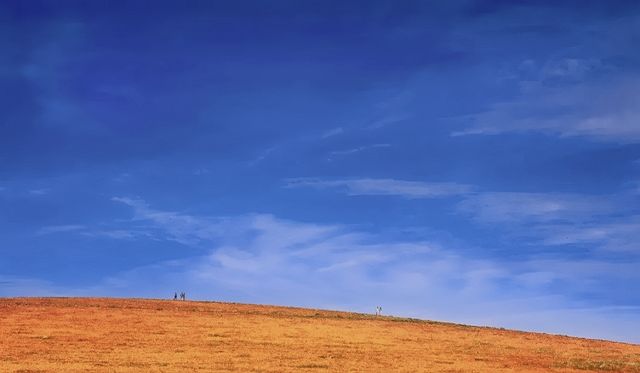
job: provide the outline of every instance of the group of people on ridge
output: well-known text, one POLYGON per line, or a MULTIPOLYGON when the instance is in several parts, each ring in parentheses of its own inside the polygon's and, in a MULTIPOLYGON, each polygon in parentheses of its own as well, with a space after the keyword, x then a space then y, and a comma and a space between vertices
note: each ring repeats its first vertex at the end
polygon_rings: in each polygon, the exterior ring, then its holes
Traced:
MULTIPOLYGON (((179 296, 180 298, 180 300, 186 300, 186 294, 185 292, 181 292, 179 296)), ((173 299, 176 300, 178 300, 178 293, 176 292, 175 291, 173 299)))

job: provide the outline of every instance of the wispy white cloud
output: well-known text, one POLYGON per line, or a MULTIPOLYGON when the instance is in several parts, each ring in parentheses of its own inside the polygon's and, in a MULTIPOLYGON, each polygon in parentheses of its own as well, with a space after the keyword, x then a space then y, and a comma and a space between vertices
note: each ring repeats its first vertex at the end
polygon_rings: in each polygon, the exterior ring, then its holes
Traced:
POLYGON ((77 225, 63 225, 49 226, 43 227, 36 232, 37 235, 44 235, 57 233, 61 233, 79 231, 87 228, 83 225, 77 225))
POLYGON ((473 188, 469 185, 445 182, 432 182, 410 181, 391 179, 373 179, 369 178, 359 179, 340 179, 336 180, 305 178, 295 178, 287 180, 286 186, 290 188, 303 187, 310 187, 322 189, 331 188, 336 188, 344 192, 349 195, 393 195, 408 198, 435 198, 467 194, 471 192, 473 188))
POLYGON ((481 222, 488 223, 524 223, 563 220, 581 221, 597 215, 604 215, 616 212, 618 205, 614 203, 608 198, 576 194, 542 193, 492 192, 485 192, 467 196, 457 206, 457 210, 462 213, 468 215, 481 222))
POLYGON ((84 225, 70 224, 66 225, 46 226, 39 229, 36 233, 38 236, 54 234, 69 234, 67 233, 77 234, 88 237, 99 237, 115 239, 127 239, 131 240, 143 238, 154 239, 158 239, 157 234, 154 230, 149 227, 141 227, 134 225, 126 228, 108 227, 101 227, 97 228, 84 225))
POLYGON ((575 58, 564 57, 560 58, 553 58, 546 61, 538 68, 535 61, 529 60, 523 62, 523 67, 527 68, 531 72, 538 75, 536 80, 546 82, 559 80, 566 81, 583 81, 591 73, 597 72, 599 70, 606 69, 606 65, 600 60, 596 58, 575 58))
POLYGON ((99 237, 115 239, 130 240, 134 240, 144 238, 157 240, 159 239, 156 234, 152 231, 143 229, 137 229, 94 229, 82 231, 81 234, 88 237, 99 237))
POLYGON ((336 127, 338 128, 334 128, 327 131, 322 134, 321 138, 324 139, 342 134, 344 133, 344 129, 341 127, 336 127))
POLYGON ((130 206, 134 212, 133 221, 148 221, 152 223, 162 231, 150 232, 148 227, 144 227, 140 230, 128 229, 129 233, 126 236, 130 237, 135 236, 152 236, 154 233, 163 235, 165 238, 187 245, 194 244, 219 237, 224 229, 230 228, 224 224, 226 219, 222 218, 206 219, 176 212, 158 211, 149 207, 147 203, 143 200, 125 197, 115 197, 111 200, 130 206))
POLYGON ((274 146, 269 148, 268 148, 255 158, 249 162, 248 163, 249 166, 254 166, 259 163, 263 161, 278 148, 274 146))
POLYGON ((490 192, 481 192, 469 185, 454 183, 423 182, 387 179, 343 179, 296 178, 287 180, 286 187, 291 188, 307 187, 321 189, 335 189, 352 196, 381 195, 398 196, 411 199, 454 197, 459 199, 455 206, 455 211, 483 225, 498 227, 508 236, 517 237, 524 242, 546 245, 583 245, 587 250, 600 249, 615 251, 640 252, 637 244, 640 240, 640 220, 634 217, 633 205, 625 196, 609 195, 599 196, 582 194, 558 193, 490 192), (623 220, 620 216, 627 216, 623 220))
POLYGON ((193 175, 198 176, 206 175, 210 173, 210 171, 209 169, 205 167, 200 167, 202 168, 198 168, 193 171, 193 175))
POLYGON ((598 60, 569 58, 551 60, 541 64, 536 64, 532 60, 525 64, 527 71, 522 78, 520 95, 512 100, 494 104, 490 109, 480 113, 460 118, 466 122, 472 122, 465 129, 453 132, 452 136, 471 135, 489 135, 510 132, 521 132, 536 131, 564 137, 580 136, 600 141, 610 141, 622 143, 633 143, 640 142, 640 105, 637 98, 640 91, 640 76, 629 73, 617 73, 608 71, 609 68, 598 60), (597 74, 605 71, 609 74, 597 74))
POLYGON ((633 204, 616 196, 598 196, 575 194, 543 193, 517 193, 496 192, 471 194, 458 203, 456 208, 459 213, 472 217, 475 221, 487 225, 499 224, 500 228, 519 239, 543 245, 580 245, 588 251, 595 249, 613 251, 640 252, 640 217, 634 214, 633 204))
POLYGON ((51 190, 47 188, 44 188, 40 189, 35 189, 29 190, 29 194, 39 196, 45 195, 49 193, 50 191, 51 190))
POLYGON ((410 118, 410 115, 389 115, 373 121, 366 126, 366 129, 371 130, 377 129, 391 125, 397 123, 404 121, 410 118))
POLYGON ((581 245, 599 247, 611 251, 622 251, 640 253, 640 216, 633 216, 622 219, 610 219, 603 221, 591 222, 576 224, 560 224, 548 226, 542 226, 536 230, 544 237, 543 243, 550 245, 581 245))
POLYGON ((113 178, 113 181, 116 183, 124 183, 130 180, 132 175, 130 173, 124 172, 117 175, 113 178))
MULTIPOLYGON (((604 280, 613 278, 634 282, 640 279, 633 262, 622 266, 595 260, 540 259, 517 261, 501 261, 463 255, 455 247, 445 247, 435 242, 415 240, 390 240, 380 235, 355 230, 350 226, 307 223, 282 219, 266 214, 252 214, 228 218, 198 216, 154 209, 140 199, 114 198, 132 208, 135 221, 140 221, 162 233, 153 239, 181 240, 190 245, 209 248, 203 253, 193 257, 150 264, 109 276, 98 284, 79 289, 62 290, 47 283, 44 289, 54 293, 103 295, 167 297, 177 289, 186 290, 190 298, 290 305, 372 312, 374 306, 380 304, 391 314, 595 337, 635 341, 640 333, 638 319, 625 305, 591 306, 572 301, 570 293, 552 292, 552 285, 560 281, 569 289, 607 289, 604 280), (600 328, 595 321, 606 324, 607 328, 600 328)), ((19 294, 21 285, 13 284, 9 288, 0 286, 0 294, 19 294)), ((23 286, 29 289, 38 281, 23 281, 23 286)))
POLYGON ((333 160, 337 157, 349 155, 361 152, 378 148, 386 148, 391 147, 391 144, 381 143, 379 144, 375 144, 357 147, 349 149, 333 151, 329 153, 329 160, 333 160))

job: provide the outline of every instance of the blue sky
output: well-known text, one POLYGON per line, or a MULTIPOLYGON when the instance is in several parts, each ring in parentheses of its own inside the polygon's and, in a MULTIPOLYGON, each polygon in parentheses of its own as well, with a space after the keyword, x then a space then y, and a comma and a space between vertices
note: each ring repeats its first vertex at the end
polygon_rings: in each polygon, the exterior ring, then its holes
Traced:
POLYGON ((184 289, 190 298, 289 305, 370 312, 379 304, 387 314, 640 342, 640 63, 640 8, 635 1, 468 1, 437 2, 387 1, 348 2, 332 1, 137 2, 9 1, 0 5, 0 100, 0 297, 37 295, 167 297, 184 289))

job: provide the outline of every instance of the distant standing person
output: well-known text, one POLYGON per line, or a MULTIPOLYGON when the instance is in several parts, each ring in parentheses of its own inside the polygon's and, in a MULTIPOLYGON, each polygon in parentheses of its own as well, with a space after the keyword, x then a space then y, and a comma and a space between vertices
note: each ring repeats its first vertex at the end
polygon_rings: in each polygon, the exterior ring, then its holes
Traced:
POLYGON ((173 299, 176 300, 178 299, 178 295, 177 292, 174 292, 174 296, 173 299))

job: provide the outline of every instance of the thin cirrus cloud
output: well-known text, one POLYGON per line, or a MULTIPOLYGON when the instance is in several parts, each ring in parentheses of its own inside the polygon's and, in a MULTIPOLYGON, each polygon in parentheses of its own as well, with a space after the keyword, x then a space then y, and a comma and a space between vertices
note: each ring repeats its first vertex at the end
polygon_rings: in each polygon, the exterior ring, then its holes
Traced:
POLYGON ((82 225, 70 224, 66 225, 47 226, 43 227, 36 232, 37 235, 45 235, 59 233, 64 233, 68 232, 81 231, 85 229, 86 227, 82 225))
MULTIPOLYGON (((350 226, 312 223, 281 219, 270 214, 252 214, 230 217, 202 216, 153 208, 142 199, 118 197, 112 200, 129 207, 133 213, 129 224, 139 224, 154 232, 154 236, 137 235, 136 240, 148 239, 178 241, 186 245, 205 249, 199 254, 182 259, 159 262, 110 275, 95 285, 79 288, 43 287, 53 294, 96 295, 167 296, 161 292, 179 285, 189 289, 190 297, 197 299, 215 299, 353 310, 366 312, 374 305, 383 304, 390 313, 484 325, 485 324, 532 330, 632 341, 637 340, 637 326, 632 325, 633 317, 613 324, 603 322, 613 314, 624 315, 630 311, 622 303, 614 310, 605 310, 600 306, 581 305, 578 310, 571 295, 573 290, 582 292, 587 282, 592 292, 608 291, 607 281, 637 281, 638 276, 631 263, 623 268, 597 260, 582 261, 542 260, 507 261, 460 254, 458 250, 433 241, 388 239, 381 235, 357 230, 350 226), (556 295, 549 287, 560 280, 566 288, 556 295), (559 320, 575 319, 572 323, 551 322, 549 315, 559 320), (567 273, 567 265, 574 269, 567 273), (609 328, 598 328, 605 323, 609 328)), ((21 281, 28 287, 38 280, 23 279, 12 285, 11 291, 20 291, 21 281)), ((125 239, 114 235, 110 239, 125 239)))
POLYGON ((577 245, 597 247, 614 252, 629 252, 640 253, 640 216, 636 215, 622 219, 613 219, 605 221, 576 224, 560 224, 548 226, 544 225, 536 229, 545 237, 543 243, 547 245, 577 245))
POLYGON ((338 128, 334 128, 327 131, 322 134, 321 138, 324 139, 342 134, 345 132, 343 128, 341 127, 336 127, 338 128))
POLYGON ((309 187, 319 189, 336 189, 344 192, 349 195, 380 195, 399 196, 410 199, 435 198, 462 195, 472 192, 473 188, 471 186, 463 184, 446 182, 433 182, 411 181, 392 179, 375 179, 371 178, 351 179, 339 179, 335 180, 307 178, 293 178, 287 180, 286 187, 291 188, 309 187))
POLYGON ((511 235, 515 235, 545 246, 556 246, 571 245, 584 248, 586 250, 598 249, 613 252, 640 252, 638 241, 640 237, 640 217, 631 203, 616 196, 596 196, 576 194, 544 193, 502 193, 482 193, 468 196, 456 204, 456 211, 471 218, 482 225, 496 225, 511 235))
POLYGON ((564 193, 485 192, 475 191, 473 187, 464 184, 423 182, 388 179, 341 179, 335 180, 304 178, 288 179, 286 187, 291 188, 305 187, 336 190, 351 196, 395 196, 410 199, 426 199, 448 197, 455 197, 460 200, 453 205, 453 210, 459 215, 468 217, 473 221, 481 225, 495 225, 506 234, 518 237, 526 242, 547 246, 573 245, 622 252, 634 252, 639 250, 637 243, 640 226, 632 206, 615 195, 598 196, 592 195, 564 193))
POLYGON ((459 213, 470 216, 475 220, 484 223, 518 223, 545 222, 557 220, 582 221, 587 220, 596 215, 601 216, 616 212, 621 207, 612 201, 610 197, 602 197, 577 194, 543 193, 497 192, 486 192, 468 196, 457 204, 456 208, 459 213))
POLYGON ((271 155, 277 148, 276 146, 272 146, 263 151, 256 157, 252 160, 248 162, 249 167, 250 166, 254 166, 263 161, 271 155))
POLYGON ((46 226, 39 229, 35 232, 35 236, 42 236, 56 234, 74 233, 89 237, 103 237, 117 239, 126 239, 133 240, 143 237, 152 238, 155 236, 151 231, 143 229, 135 229, 137 227, 104 229, 105 228, 95 228, 84 225, 69 224, 65 225, 46 226))
POLYGON ((640 238, 640 218, 633 206, 614 196, 597 196, 574 194, 546 193, 501 193, 482 193, 468 196, 456 205, 457 212, 470 217, 475 221, 484 225, 495 225, 515 236, 546 246, 558 246, 571 245, 584 248, 586 250, 598 249, 613 252, 640 252, 639 242, 640 238))
POLYGON ((35 189, 29 190, 29 194, 37 196, 43 196, 49 193, 50 191, 51 190, 47 188, 44 188, 40 189, 35 189))
POLYGON ((582 137, 600 141, 624 143, 640 143, 640 106, 637 99, 640 88, 640 77, 637 73, 623 72, 616 72, 614 67, 608 67, 595 60, 563 59, 559 61, 553 60, 541 65, 527 68, 536 70, 535 77, 519 76, 521 91, 519 96, 507 101, 493 103, 487 110, 471 115, 466 115, 459 118, 470 123, 464 129, 452 132, 452 136, 475 135, 493 135, 507 133, 540 132, 561 137, 582 137))
POLYGON ((224 218, 216 218, 212 220, 197 218, 193 216, 176 212, 161 211, 153 209, 143 200, 134 198, 124 197, 113 197, 112 201, 126 205, 133 209, 134 215, 129 225, 128 233, 122 235, 129 237, 142 236, 155 237, 158 239, 165 239, 187 245, 194 245, 204 241, 212 240, 220 236, 222 230, 230 228, 224 224, 227 220, 224 218), (151 226, 144 224, 140 226, 135 223, 148 222, 154 223, 151 226), (155 228, 162 228, 159 230, 155 228))
POLYGON ((353 179, 292 178, 286 180, 286 188, 299 188, 306 187, 320 189, 333 189, 349 195, 381 195, 396 196, 413 199, 422 199, 455 196, 461 199, 455 206, 457 212, 471 217, 481 223, 511 222, 515 223, 546 222, 557 220, 586 221, 595 216, 600 216, 629 211, 618 197, 609 195, 604 196, 564 193, 496 192, 483 192, 470 185, 451 182, 433 182, 367 178, 353 179))
POLYGON ((380 144, 375 144, 357 147, 348 149, 340 150, 333 151, 329 153, 329 160, 332 160, 336 158, 366 151, 379 148, 388 148, 392 145, 385 143, 378 143, 380 144))

